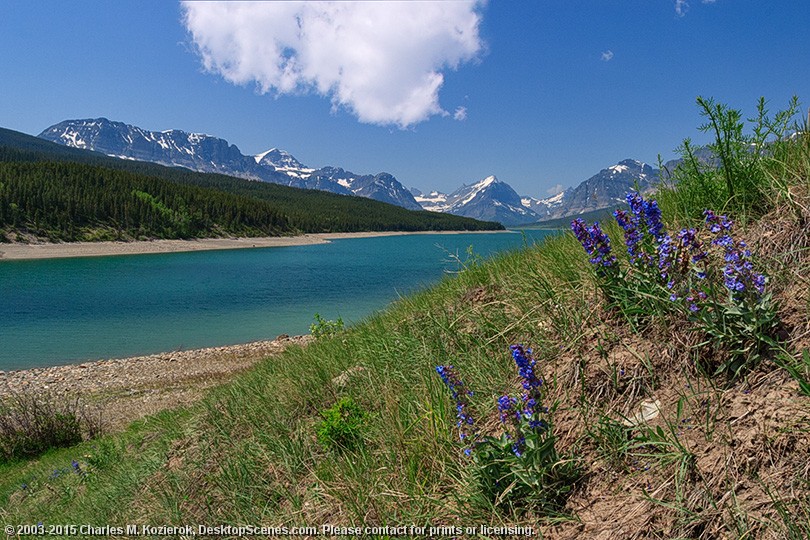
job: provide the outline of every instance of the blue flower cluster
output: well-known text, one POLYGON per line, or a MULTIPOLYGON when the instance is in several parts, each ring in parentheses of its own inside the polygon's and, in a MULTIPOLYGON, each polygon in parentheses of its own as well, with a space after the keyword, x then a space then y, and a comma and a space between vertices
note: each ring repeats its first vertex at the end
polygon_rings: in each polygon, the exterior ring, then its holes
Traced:
POLYGON ((757 296, 761 296, 764 292, 765 285, 767 280, 764 274, 755 272, 751 259, 751 253, 744 241, 740 240, 734 240, 729 233, 733 225, 733 221, 729 220, 726 216, 719 216, 709 209, 704 212, 705 219, 710 231, 715 235, 712 244, 723 248, 725 264, 723 268, 724 285, 730 292, 733 298, 739 300, 746 292, 753 293, 757 296))
POLYGON ((514 440, 512 449, 514 454, 520 458, 525 441, 525 436, 522 430, 524 420, 529 430, 537 432, 548 430, 548 423, 539 418, 539 414, 549 412, 545 407, 538 406, 541 398, 540 389, 543 383, 536 373, 536 362, 533 357, 531 349, 517 344, 510 347, 511 353, 518 369, 524 391, 519 399, 505 395, 501 396, 498 400, 498 407, 501 423, 510 424, 514 433, 510 435, 514 440))
MULTIPOLYGON (((49 476, 50 479, 57 479, 72 472, 79 476, 83 477, 87 475, 86 471, 76 459, 72 460, 70 468, 66 467, 53 469, 49 476)), ((20 485, 22 490, 26 490, 30 487, 28 482, 24 482, 20 485)), ((33 476, 29 478, 29 482, 34 482, 37 478, 33 476)))
POLYGON ((504 423, 516 421, 520 419, 520 413, 517 406, 517 399, 504 394, 498 400, 497 404, 500 415, 500 421, 504 423))
MULTIPOLYGON (((687 273, 692 266, 700 264, 708 255, 698 237, 695 229, 690 228, 681 230, 674 241, 667 233, 662 239, 657 249, 658 253, 658 268, 662 277, 667 283, 668 288, 672 289, 672 281, 669 276, 673 273, 683 275, 687 273)), ((705 278, 705 271, 699 268, 696 272, 696 276, 701 279, 705 278)))
POLYGON ((610 240, 607 234, 602 231, 597 221, 591 227, 587 227, 582 219, 578 218, 572 221, 571 225, 573 232, 586 251, 591 257, 590 262, 595 265, 603 267, 611 267, 615 265, 617 259, 611 254, 610 240))
POLYGON ((507 438, 515 440, 512 444, 512 452, 519 458, 522 454, 522 449, 526 439, 520 433, 520 423, 522 416, 520 404, 516 398, 506 395, 502 395, 498 400, 498 410, 500 414, 500 421, 510 427, 510 430, 517 434, 516 440, 512 434, 507 433, 507 438))
MULTIPOLYGON (((455 369, 451 364, 446 366, 437 366, 436 370, 444 383, 450 391, 453 399, 456 404, 459 434, 461 440, 466 441, 475 436, 474 427, 474 419, 470 412, 470 406, 469 399, 474 393, 466 389, 464 384, 460 379, 455 369)), ((469 455, 469 447, 465 452, 469 455)))
POLYGON ((613 214, 617 222, 624 231, 626 245, 631 263, 649 266, 653 263, 654 256, 646 251, 645 238, 648 234, 659 244, 665 236, 661 211, 656 201, 645 201, 638 192, 631 192, 626 195, 626 200, 630 208, 630 212, 617 209, 613 214))
MULTIPOLYGON (((525 447, 526 436, 541 434, 549 429, 549 424, 539 416, 548 413, 548 409, 541 406, 541 388, 544 382, 536 374, 536 362, 533 357, 531 349, 518 344, 510 347, 511 352, 522 380, 523 394, 518 398, 503 394, 496 402, 501 422, 507 425, 507 439, 512 441, 512 453, 520 458, 525 447)), ((461 441, 467 444, 465 454, 469 455, 482 440, 476 430, 473 417, 470 413, 471 407, 469 399, 474 394, 466 388, 452 365, 436 366, 437 372, 449 390, 456 405, 459 432, 461 441)))
POLYGON ((658 246, 658 269, 663 282, 670 291, 670 301, 674 302, 683 297, 690 311, 694 313, 700 310, 699 301, 708 298, 704 292, 691 286, 686 278, 690 273, 699 280, 706 279, 706 271, 701 265, 708 254, 699 238, 696 229, 688 228, 678 232, 675 241, 666 233, 658 246), (686 291, 681 290, 685 285, 686 291))
MULTIPOLYGON (((665 232, 660 208, 655 200, 647 201, 637 192, 631 192, 625 197, 630 210, 616 210, 613 214, 624 233, 627 250, 632 264, 641 270, 657 274, 654 279, 669 290, 669 298, 673 303, 682 299, 692 313, 700 311, 702 302, 708 299, 702 287, 696 287, 691 279, 704 280, 708 275, 704 264, 709 254, 700 239, 698 230, 691 228, 682 229, 673 237, 665 232)), ((731 293, 733 299, 739 300, 747 292, 762 296, 767 279, 764 274, 755 272, 750 258, 751 254, 744 242, 734 240, 729 233, 734 223, 725 216, 719 216, 709 209, 703 212, 708 229, 714 236, 711 244, 723 248, 725 264, 723 268, 724 285, 731 293)), ((617 261, 610 251, 610 241, 596 222, 589 228, 582 219, 575 219, 571 224, 574 234, 591 257, 590 262, 599 267, 613 267, 617 261)))
POLYGON ((518 368, 520 377, 523 379, 522 386, 527 393, 534 393, 542 384, 542 380, 538 378, 535 372, 536 361, 534 360, 531 349, 524 349, 522 345, 517 344, 510 347, 513 358, 518 368))

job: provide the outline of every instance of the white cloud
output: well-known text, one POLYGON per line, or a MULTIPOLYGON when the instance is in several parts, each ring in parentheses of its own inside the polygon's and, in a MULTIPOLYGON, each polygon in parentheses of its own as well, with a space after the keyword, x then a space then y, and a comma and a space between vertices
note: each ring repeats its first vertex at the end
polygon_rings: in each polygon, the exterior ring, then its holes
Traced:
POLYGON ((454 115, 453 113, 453 118, 458 121, 462 121, 466 119, 467 115, 467 111, 466 107, 462 106, 460 106, 455 109, 454 115))
POLYGON ((608 50, 601 53, 601 60, 607 62, 613 59, 614 55, 614 53, 610 50, 608 50))
MULTIPOLYGON (((681 17, 685 16, 690 6, 687 0, 675 0, 675 9, 677 16, 681 17)), ((714 4, 717 0, 701 0, 701 4, 714 4)))
POLYGON ((566 187, 559 183, 547 189, 545 193, 549 196, 553 196, 565 191, 566 187))
POLYGON ((443 70, 457 68, 461 63, 475 59, 484 47, 478 32, 481 15, 476 11, 484 0, 458 1, 310 2, 204 2, 182 1, 183 21, 191 36, 206 70, 238 85, 256 84, 258 92, 277 95, 314 93, 330 97, 334 110, 343 107, 354 113, 361 122, 406 127, 428 119, 432 115, 449 115, 439 104, 439 91, 444 81, 443 70))

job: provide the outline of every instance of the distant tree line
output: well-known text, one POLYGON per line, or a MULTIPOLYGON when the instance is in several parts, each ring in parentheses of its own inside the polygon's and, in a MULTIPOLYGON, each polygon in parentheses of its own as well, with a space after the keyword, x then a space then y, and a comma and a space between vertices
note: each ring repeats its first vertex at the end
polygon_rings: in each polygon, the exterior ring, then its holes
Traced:
POLYGON ((452 230, 484 230, 503 229, 500 224, 426 211, 413 211, 374 200, 313 190, 305 190, 274 184, 108 157, 100 154, 69 148, 7 130, 0 131, 0 233, 25 232, 58 241, 161 238, 187 238, 221 236, 261 236, 294 234, 302 232, 326 232, 452 230))
POLYGON ((162 179, 75 163, 16 163, 0 162, 0 227, 10 231, 27 231, 37 236, 63 241, 107 239, 184 238, 228 235, 239 236, 277 235, 294 233, 298 230, 280 212, 267 202, 194 186, 174 184, 162 179))

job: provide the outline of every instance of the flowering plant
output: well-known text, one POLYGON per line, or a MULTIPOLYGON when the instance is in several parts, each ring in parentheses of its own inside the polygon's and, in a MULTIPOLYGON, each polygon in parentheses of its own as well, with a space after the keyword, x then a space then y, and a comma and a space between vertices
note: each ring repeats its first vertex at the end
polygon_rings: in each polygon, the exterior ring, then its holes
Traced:
POLYGON ((462 384, 453 366, 437 366, 437 371, 451 392, 456 405, 460 438, 465 444, 465 454, 471 456, 476 466, 476 478, 482 494, 489 503, 494 505, 529 503, 538 508, 558 509, 579 474, 575 462, 560 460, 555 447, 555 440, 551 428, 549 408, 542 406, 543 382, 536 372, 536 364, 531 350, 520 345, 511 345, 511 351, 522 381, 523 392, 517 397, 502 395, 497 401, 500 419, 505 431, 498 437, 480 434, 475 428, 468 398, 473 394, 462 384))
POLYGON ((770 294, 765 291, 767 276, 755 271, 750 251, 744 241, 734 239, 730 233, 734 223, 725 216, 719 216, 709 209, 704 212, 705 225, 702 229, 684 228, 672 237, 663 226, 661 211, 655 201, 646 201, 638 192, 630 192, 626 198, 630 210, 616 210, 613 215, 623 230, 630 264, 626 270, 621 268, 611 251, 609 240, 596 223, 589 229, 581 219, 575 219, 571 224, 573 232, 588 254, 612 307, 617 307, 632 324, 647 320, 654 314, 685 310, 689 317, 707 337, 700 345, 711 344, 727 352, 727 358, 720 362, 715 374, 724 372, 735 377, 746 366, 759 359, 763 351, 776 344, 772 337, 778 324, 775 307, 770 294))
POLYGON ((700 345, 711 344, 728 352, 726 356, 717 366, 714 374, 725 373, 735 376, 758 361, 764 353, 777 345, 774 337, 779 324, 776 307, 770 292, 766 292, 767 277, 762 273, 756 272, 748 247, 744 241, 735 239, 729 234, 734 223, 725 216, 719 216, 707 209, 704 214, 709 233, 714 236, 710 244, 722 252, 723 262, 722 269, 718 264, 708 269, 713 274, 717 274, 714 279, 708 281, 701 306, 693 311, 694 317, 708 338, 700 345), (722 277, 723 289, 717 285, 722 277))
POLYGON ((670 241, 664 230, 660 210, 656 201, 645 201, 639 193, 634 192, 627 195, 628 210, 617 210, 612 214, 624 232, 625 245, 629 256, 629 266, 623 268, 613 253, 608 236, 599 226, 598 222, 588 227, 582 219, 574 219, 571 224, 574 234, 591 257, 590 261, 596 271, 598 282, 609 303, 609 308, 617 310, 634 327, 646 324, 654 313, 672 308, 663 300, 665 279, 658 267, 659 246, 670 241))

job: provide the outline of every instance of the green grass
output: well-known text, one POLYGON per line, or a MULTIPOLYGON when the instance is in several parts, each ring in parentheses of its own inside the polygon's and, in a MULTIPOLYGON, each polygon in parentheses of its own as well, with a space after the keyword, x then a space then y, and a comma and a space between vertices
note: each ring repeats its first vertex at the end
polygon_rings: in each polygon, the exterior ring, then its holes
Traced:
MULTIPOLYGON (((474 260, 464 271, 424 291, 403 298, 381 313, 303 348, 295 346, 213 391, 197 406, 152 417, 120 433, 24 462, 0 466, 0 518, 7 523, 186 524, 387 525, 434 526, 444 524, 531 525, 541 531, 584 529, 583 537, 597 534, 600 521, 616 524, 620 518, 649 538, 800 537, 809 530, 810 488, 806 480, 808 411, 810 404, 800 385, 808 373, 803 351, 810 314, 808 299, 794 297, 799 275, 810 276, 810 258, 801 235, 806 226, 810 165, 810 138, 790 140, 778 158, 761 160, 760 190, 768 194, 769 208, 746 209, 747 233, 765 234, 770 220, 779 220, 785 244, 755 243, 779 301, 787 304, 785 351, 776 362, 764 361, 746 378, 726 387, 695 368, 702 352, 682 319, 657 315, 644 328, 634 328, 606 308, 582 248, 569 233, 484 262, 474 260), (552 517, 496 508, 478 496, 471 461, 463 455, 455 433, 455 410, 434 366, 453 363, 463 375, 485 431, 498 434, 496 396, 515 391, 517 380, 508 347, 515 342, 532 346, 555 409, 554 427, 558 452, 583 457, 584 478, 563 514, 552 517), (362 442, 343 449, 328 448, 317 440, 323 413, 348 398, 363 412, 362 442), (661 399, 661 416, 633 431, 620 424, 635 413, 642 399, 661 399), (87 474, 51 474, 75 460, 87 474), (590 515, 581 508, 598 510, 600 501, 610 503, 604 514, 590 515), (618 509, 641 505, 646 511, 627 515, 618 509)), ((685 203, 676 189, 667 194, 665 213, 685 203)), ((614 247, 623 245, 617 230, 610 228, 614 247)))

